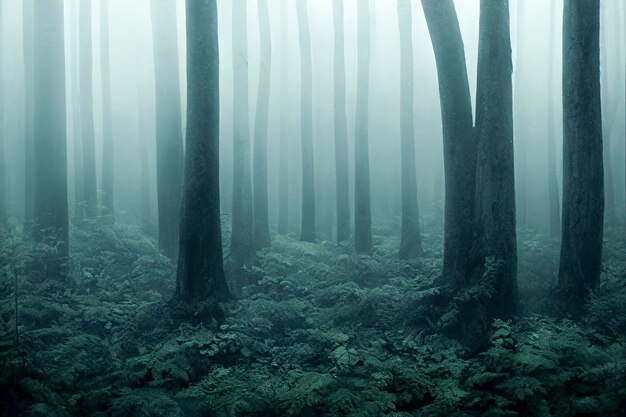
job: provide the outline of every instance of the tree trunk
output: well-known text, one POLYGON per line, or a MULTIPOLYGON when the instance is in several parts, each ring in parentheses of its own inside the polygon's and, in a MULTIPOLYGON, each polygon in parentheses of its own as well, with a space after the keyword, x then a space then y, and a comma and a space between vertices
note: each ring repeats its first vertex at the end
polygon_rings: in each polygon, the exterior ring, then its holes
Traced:
POLYGON ((312 242, 316 240, 315 221, 315 198, 313 137, 312 78, 312 55, 308 16, 306 0, 297 0, 296 4, 299 26, 299 35, 301 54, 301 137, 302 159, 302 212, 301 237, 302 241, 312 242))
POLYGON ((95 144, 93 102, 93 86, 92 79, 93 65, 92 42, 92 0, 81 0, 80 4, 79 37, 80 48, 79 52, 80 66, 80 95, 82 154, 82 171, 83 197, 85 205, 85 214, 89 217, 95 217, 97 206, 97 190, 95 144))
POLYGON ((489 326, 493 318, 510 319, 517 313, 518 303, 514 150, 512 80, 512 72, 509 7, 509 0, 481 0, 477 90, 476 136, 477 146, 475 214, 475 285, 487 285, 490 291, 481 302, 485 320, 479 320, 489 326))
POLYGON ((102 194, 103 206, 107 214, 111 216, 114 214, 114 164, 112 126, 111 81, 110 63, 109 42, 109 0, 101 0, 100 28, 101 34, 100 44, 101 60, 103 107, 103 131, 102 178, 103 196, 102 194))
POLYGON ((181 215, 179 257, 178 262, 176 298, 183 303, 208 300, 221 302, 231 296, 225 280, 222 253, 219 183, 219 63, 217 5, 215 0, 195 0, 186 4, 187 34, 187 82, 188 103, 184 185, 181 215))
POLYGON ((612 128, 617 119, 619 104, 617 100, 611 99, 612 91, 609 78, 608 51, 607 52, 608 28, 608 13, 609 13, 607 1, 601 1, 601 8, 601 77, 602 117, 602 122, 603 130, 602 134, 604 143, 603 150, 604 170, 605 192, 605 219, 608 224, 615 224, 617 218, 615 196, 615 190, 613 178, 612 159, 611 151, 612 128))
POLYGON ((79 216, 83 208, 83 153, 81 133, 80 82, 79 40, 80 2, 76 0, 68 4, 69 10, 70 22, 67 24, 70 29, 70 72, 73 76, 69 82, 71 84, 72 98, 71 96, 72 110, 71 120, 72 124, 71 128, 73 143, 73 161, 74 165, 73 169, 74 189, 74 214, 79 216))
POLYGON ((34 28, 33 24, 34 16, 34 0, 24 0, 23 5, 23 38, 24 60, 25 113, 24 122, 25 170, 24 184, 25 200, 25 208, 24 215, 25 223, 30 224, 33 220, 34 177, 34 154, 33 145, 34 125, 33 121, 34 115, 34 76, 33 71, 34 49, 34 28))
POLYGON ((469 254, 472 241, 472 226, 475 185, 475 167, 476 147, 473 135, 473 126, 471 101, 463 43, 453 0, 421 0, 435 53, 438 75, 443 126, 445 187, 443 277, 446 282, 456 287, 465 285, 469 262, 469 254))
POLYGON ((289 106, 288 102, 289 98, 289 82, 288 41, 289 37, 288 30, 288 4, 287 0, 282 0, 280 12, 281 20, 281 54, 280 73, 281 77, 280 88, 280 103, 281 109, 280 124, 279 177, 278 232, 284 235, 288 233, 289 221, 289 208, 288 204, 289 186, 289 138, 288 119, 289 106))
MULTIPOLYGON (((4 78, 3 73, 3 69, 4 63, 2 57, 2 44, 3 38, 0 34, 0 225, 5 224, 8 218, 7 207, 8 198, 6 183, 7 185, 5 154, 6 156, 5 148, 4 127, 5 123, 4 110, 4 87, 3 82, 4 78)), ((0 3, 0 21, 3 15, 2 3, 0 3)))
POLYGON ((336 193, 337 239, 340 242, 350 239, 350 215, 348 159, 348 139, 346 111, 346 79, 345 62, 344 7, 343 0, 333 0, 334 43, 335 47, 334 52, 334 113, 335 147, 336 193))
POLYGON ((369 158, 369 140, 368 136, 369 126, 369 85, 370 63, 370 30, 369 1, 362 1, 357 6, 357 30, 358 58, 355 142, 355 250, 359 253, 370 253, 372 248, 370 185, 369 158))
POLYGON ((34 12, 35 44, 34 57, 34 95, 35 99, 34 110, 34 155, 35 177, 34 212, 36 227, 34 236, 37 240, 57 244, 57 251, 46 256, 39 261, 45 266, 50 278, 66 279, 68 270, 67 266, 69 246, 67 185, 66 126, 65 58, 64 43, 64 15, 63 0, 35 1, 34 12))
POLYGON ((600 0, 564 0, 563 45, 564 171, 562 240, 559 276, 559 296, 563 310, 576 318, 581 314, 590 291, 598 286, 601 269, 604 211, 604 186, 602 124, 599 49, 600 19, 600 0))
POLYGON ((258 249, 270 246, 268 202, 267 146, 268 128, 272 51, 269 12, 267 0, 259 0, 258 4, 259 16, 261 61, 260 65, 259 86, 256 109, 254 155, 254 234, 255 244, 258 249))
POLYGON ((412 32, 412 10, 410 0, 398 0, 398 17, 400 36, 401 80, 400 117, 401 151, 402 227, 401 225, 400 257, 404 259, 416 258, 421 252, 421 238, 420 233, 417 188, 416 156, 414 122, 414 72, 412 32))
POLYGON ((235 269, 254 263, 255 255, 253 228, 253 216, 250 161, 250 140, 248 90, 248 64, 247 27, 247 0, 234 0, 232 4, 233 22, 232 30, 234 85, 234 98, 233 119, 234 123, 233 154, 233 193, 231 245, 230 256, 235 269))
POLYGON ((155 67, 155 77, 157 165, 158 220, 159 234, 159 248, 171 259, 175 259, 178 248, 180 205, 183 165, 183 150, 182 129, 177 37, 176 0, 150 0, 151 10, 155 67))
POLYGON ((515 121, 515 128, 517 133, 515 135, 516 147, 519 157, 519 165, 517 168, 517 178, 516 182, 517 194, 517 207, 519 220, 520 224, 527 225, 527 158, 528 154, 527 147, 527 127, 524 118, 526 107, 522 97, 522 85, 523 77, 522 64, 525 58, 523 25, 524 7, 524 1, 518 1, 517 20, 517 53, 515 67, 515 90, 514 99, 515 121))
POLYGON ((548 176, 550 228, 550 236, 557 239, 560 235, 561 218, 557 172, 556 138, 555 117, 556 98, 554 92, 554 71, 553 64, 554 64, 556 36, 555 32, 556 2, 552 1, 550 7, 550 31, 549 46, 548 93, 548 109, 547 113, 548 121, 548 176))

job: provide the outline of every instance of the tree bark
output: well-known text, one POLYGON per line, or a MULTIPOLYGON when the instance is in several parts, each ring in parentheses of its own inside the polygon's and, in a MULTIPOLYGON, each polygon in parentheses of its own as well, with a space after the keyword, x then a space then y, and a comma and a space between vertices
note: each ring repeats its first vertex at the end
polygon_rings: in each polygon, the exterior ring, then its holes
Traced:
POLYGON ((613 178, 612 159, 611 151, 612 128, 617 119, 619 103, 616 99, 610 100, 611 96, 611 82, 609 78, 608 52, 607 50, 608 28, 608 13, 609 13, 607 1, 601 1, 601 44, 600 48, 601 54, 601 88, 602 106, 603 110, 602 114, 603 138, 604 143, 603 150, 604 170, 605 192, 605 219, 608 224, 615 224, 617 217, 616 211, 615 190, 613 178))
POLYGON ((600 72, 599 36, 600 32, 600 0, 565 0, 563 30, 563 97, 564 119, 564 174, 562 238, 558 288, 561 306, 566 314, 576 317, 581 314, 590 291, 598 286, 601 269, 604 213, 604 185, 600 72))
POLYGON ((25 223, 30 224, 33 220, 34 177, 34 152, 33 148, 34 122, 34 76, 33 71, 34 49, 34 28, 33 24, 34 16, 34 0, 24 0, 23 5, 23 40, 24 60, 25 112, 24 123, 25 169, 24 185, 25 199, 25 206, 24 215, 25 223))
POLYGON ((280 12, 281 20, 281 56, 280 73, 281 77, 280 88, 280 103, 281 108, 280 125, 279 176, 279 193, 278 216, 278 230, 280 234, 284 235, 288 233, 289 221, 289 189, 289 138, 288 119, 289 106, 288 102, 289 98, 289 84, 288 41, 289 37, 288 30, 288 0, 282 0, 280 12))
POLYGON ((400 89, 401 95, 400 100, 401 108, 400 113, 401 157, 402 220, 400 248, 399 256, 403 259, 416 258, 422 251, 421 242, 417 190, 416 154, 414 123, 414 63, 412 35, 412 10, 410 0, 398 0, 398 17, 400 36, 400 45, 401 71, 400 89))
POLYGON ((301 237, 302 241, 312 242, 316 240, 315 219, 316 212, 315 201, 313 133, 312 85, 312 56, 307 4, 306 0, 296 0, 301 56, 301 137, 302 159, 302 212, 301 237))
POLYGON ((101 0, 100 28, 101 34, 100 44, 103 104, 103 131, 102 178, 102 185, 103 189, 102 202, 107 215, 113 216, 114 212, 114 158, 113 154, 114 148, 112 132, 111 76, 110 65, 109 38, 109 0, 101 0))
POLYGON ((192 303, 198 301, 223 301, 231 296, 225 280, 222 251, 219 184, 219 63, 217 5, 215 0, 195 0, 186 3, 186 9, 188 104, 184 183, 184 189, 182 203, 176 297, 182 303, 192 303))
POLYGON ((554 70, 553 66, 554 62, 556 37, 555 23, 556 13, 556 2, 552 1, 550 7, 550 31, 549 48, 548 91, 548 109, 547 113, 548 121, 548 177, 550 229, 550 236, 557 239, 560 235, 561 218, 557 172, 556 138, 555 117, 556 98, 554 92, 554 70))

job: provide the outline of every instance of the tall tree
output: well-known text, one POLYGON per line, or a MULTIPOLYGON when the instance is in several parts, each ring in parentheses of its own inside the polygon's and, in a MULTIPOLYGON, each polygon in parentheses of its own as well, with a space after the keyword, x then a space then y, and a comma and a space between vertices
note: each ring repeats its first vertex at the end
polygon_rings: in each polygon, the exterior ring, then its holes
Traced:
POLYGON ((443 128, 445 186, 443 279, 455 287, 466 285, 466 275, 469 265, 469 255, 472 242, 472 226, 475 184, 475 157, 476 147, 473 134, 472 108, 463 42, 453 0, 421 0, 435 54, 439 85, 443 128))
POLYGON ((180 302, 189 303, 208 300, 223 301, 231 296, 224 276, 221 230, 219 182, 219 63, 217 5, 215 0, 194 0, 186 3, 187 35, 187 82, 188 102, 184 184, 181 215, 180 236, 176 297, 180 302))
POLYGON ((80 89, 80 47, 79 42, 80 20, 80 0, 75 0, 68 3, 70 21, 66 23, 69 28, 70 38, 69 46, 70 62, 70 68, 69 72, 72 76, 68 82, 71 86, 72 95, 71 98, 72 109, 71 120, 71 133, 73 141, 73 151, 74 207, 75 213, 79 214, 83 209, 84 196, 83 175, 83 151, 81 133, 81 109, 80 102, 81 98, 80 89))
POLYGON ((601 268, 604 214, 604 183, 603 158, 599 39, 600 29, 600 0, 565 0, 563 20, 563 93, 564 124, 563 215, 560 264, 558 285, 560 301, 564 311, 575 317, 581 314, 588 295, 599 283, 601 268))
POLYGON ((56 244, 58 249, 39 261, 46 265, 49 276, 63 280, 67 275, 67 264, 69 247, 67 186, 65 65, 64 36, 64 0, 35 1, 34 10, 34 79, 35 83, 34 92, 35 96, 34 113, 34 159, 35 171, 34 216, 36 225, 35 236, 38 240, 56 244))
POLYGON ((413 258, 419 255, 421 251, 421 239, 419 225, 419 218, 417 188, 416 155, 414 123, 414 72, 412 32, 412 9, 410 0, 398 0, 397 6, 400 37, 401 78, 400 83, 400 100, 401 108, 400 112, 401 154, 402 226, 400 248, 400 257, 404 259, 413 258))
POLYGON ((81 119, 82 165, 83 198, 85 203, 86 214, 91 217, 95 216, 97 205, 96 161, 93 104, 93 85, 92 81, 93 67, 92 40, 92 0, 81 0, 80 5, 79 35, 80 49, 80 97, 81 119))
POLYGON ((109 0, 100 0, 100 41, 101 67, 103 107, 103 137, 102 170, 103 206, 111 216, 114 212, 114 168, 112 124, 111 83, 110 55, 109 48, 109 0))
POLYGON ((524 73, 523 64, 526 57, 524 25, 524 7, 526 3, 523 1, 517 1, 517 46, 514 76, 515 77, 514 94, 515 127, 516 131, 515 137, 517 153, 519 157, 519 163, 517 169, 517 178, 516 182, 517 192, 517 205, 519 221, 522 225, 527 223, 527 197, 528 193, 527 184, 527 161, 528 157, 527 142, 528 135, 526 133, 524 119, 527 109, 526 103, 524 100, 523 89, 524 73))
POLYGON ((359 253, 368 253, 372 251, 371 211, 370 189, 369 154, 369 86, 370 62, 370 30, 369 1, 362 1, 357 4, 357 34, 358 54, 357 87, 355 140, 355 250, 359 253))
POLYGON ((268 201, 267 146, 270 90, 272 45, 271 38, 269 12, 267 0, 258 0, 260 39, 260 49, 261 53, 260 62, 259 85, 257 100, 255 126, 254 156, 254 234, 256 248, 263 248, 270 245, 268 201))
MULTIPOLYGON (((8 218, 7 210, 6 169, 5 153, 4 134, 5 119, 4 116, 4 88, 3 81, 4 79, 3 74, 2 45, 3 38, 0 35, 0 225, 4 224, 8 218)), ((3 18, 3 12, 2 5, 0 2, 0 20, 3 18)))
POLYGON ((477 144, 474 253, 476 269, 474 279, 478 282, 487 279, 486 284, 492 289, 483 300, 487 320, 480 320, 488 325, 493 318, 507 319, 516 315, 518 303, 514 156, 513 127, 512 66, 508 0, 480 0, 480 21, 477 90, 476 136, 477 144))
POLYGON ((312 54, 307 4, 307 0, 296 0, 301 57, 301 139, 302 161, 302 212, 301 241, 313 242, 316 238, 315 219, 316 212, 315 199, 313 132, 313 119, 312 96, 313 83, 312 70, 312 54))
POLYGON ((289 154, 289 131, 288 127, 289 97, 289 72, 288 41, 289 37, 288 14, 288 8, 289 4, 288 0, 282 0, 280 9, 281 29, 280 86, 280 139, 279 162, 279 191, 278 214, 278 230, 280 234, 287 234, 289 226, 289 154))
POLYGON ((255 253, 253 230, 253 216, 250 161, 250 139, 248 89, 248 53, 247 30, 247 0, 232 0, 232 28, 234 85, 233 116, 233 161, 233 193, 231 245, 230 256, 235 268, 247 265, 254 261, 255 253))
POLYGON ((25 208, 24 213, 25 222, 30 224, 33 220, 34 175, 34 162, 33 146, 34 125, 33 121, 34 113, 34 75, 33 71, 34 49, 34 28, 33 24, 34 14, 34 0, 24 0, 23 5, 23 33, 24 73, 24 98, 25 102, 24 129, 25 172, 24 177, 25 208))
POLYGON ((175 259, 178 248, 178 240, 183 164, 183 152, 181 104, 177 36, 176 0, 150 0, 152 23, 154 59, 155 60, 156 118, 158 218, 159 240, 159 247, 170 259, 175 259))
POLYGON ((549 217, 550 236, 557 239, 560 235, 561 219, 557 170, 556 139, 555 118, 556 98, 554 92, 554 64, 556 37, 556 27, 555 23, 556 15, 556 2, 551 0, 550 7, 550 26, 549 49, 548 62, 549 60, 548 79, 548 109, 547 113, 548 121, 548 180, 549 202, 549 217))
POLYGON ((348 169, 348 139, 346 109, 346 82, 345 59, 344 12, 344 0, 333 0, 334 42, 335 46, 334 53, 334 113, 335 147, 336 193, 337 242, 341 242, 349 239, 350 234, 349 176, 348 169))

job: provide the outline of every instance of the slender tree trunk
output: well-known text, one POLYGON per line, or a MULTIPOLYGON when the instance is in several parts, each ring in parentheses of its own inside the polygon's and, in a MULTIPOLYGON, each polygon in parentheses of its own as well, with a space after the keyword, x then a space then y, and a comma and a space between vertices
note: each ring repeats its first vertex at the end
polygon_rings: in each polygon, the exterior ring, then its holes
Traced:
POLYGON ((80 100, 81 114, 82 166, 83 198, 85 203, 86 215, 90 217, 95 217, 97 206, 97 190, 95 144, 93 102, 93 86, 92 79, 93 65, 92 42, 92 0, 81 0, 80 5, 79 35, 80 49, 79 53, 80 59, 80 100))
POLYGON ((439 83, 443 128, 445 185, 443 277, 446 282, 458 288, 465 285, 469 262, 469 256, 472 240, 472 223, 474 206, 476 147, 473 135, 473 126, 471 101, 463 43, 453 0, 421 0, 435 54, 439 83))
POLYGON ((153 39, 153 45, 155 64, 156 110, 157 176, 159 247, 170 259, 175 259, 178 248, 178 241, 183 162, 183 148, 178 56, 176 9, 176 0, 151 0, 150 4, 151 8, 153 39))
POLYGON ((556 31, 555 23, 556 13, 556 2, 551 0, 550 11, 550 28, 549 51, 548 62, 549 60, 548 79, 548 178, 549 200, 550 221, 549 225, 550 229, 550 236, 557 239, 560 235, 560 231, 561 219, 557 171, 556 140, 555 118, 556 98, 554 92, 554 59, 555 55, 556 31))
POLYGON ((71 65, 70 72, 73 78, 70 80, 72 93, 71 101, 72 105, 72 111, 71 120, 72 124, 71 129, 73 141, 73 153, 74 165, 73 169, 74 183, 74 205, 75 215, 80 215, 83 210, 84 195, 83 190, 83 151, 81 134, 81 130, 80 85, 79 37, 80 23, 80 5, 79 0, 76 0, 69 3, 71 21, 67 23, 70 28, 70 51, 71 65))
MULTIPOLYGON (((149 119, 147 111, 149 107, 146 103, 146 97, 148 88, 146 80, 146 72, 143 66, 136 67, 137 103, 137 114, 140 157, 141 195, 141 216, 142 228, 145 233, 152 235, 154 234, 154 225, 151 208, 151 191, 150 158, 148 140, 150 136, 150 128, 149 119)), ((145 59, 141 55, 141 63, 145 59)))
POLYGON ((34 12, 35 44, 34 57, 35 102, 34 109, 34 154, 35 176, 34 212, 36 227, 35 238, 40 241, 57 243, 57 250, 39 261, 45 265, 50 277, 63 280, 67 277, 67 266, 69 246, 67 186, 65 67, 64 34, 64 15, 63 0, 35 1, 34 12))
POLYGON ((523 63, 525 54, 524 43, 524 34, 523 30, 524 22, 524 1, 518 1, 517 20, 517 54, 515 66, 515 92, 514 96, 515 126, 517 130, 515 137, 517 151, 519 155, 519 165, 517 171, 517 177, 516 184, 518 201, 517 202, 519 222, 523 225, 527 225, 527 154, 527 136, 525 133, 528 126, 524 122, 524 118, 526 107, 522 99, 523 63))
POLYGON ((598 286, 601 270, 604 210, 604 181, 603 158, 599 39, 600 29, 600 0, 565 0, 563 30, 563 97, 564 119, 564 172, 562 241, 559 277, 559 294, 562 307, 566 312, 575 317, 581 314, 590 291, 598 286))
POLYGON ((34 167, 33 161, 34 157, 33 143, 34 125, 33 121, 34 115, 34 76, 33 72, 34 48, 34 28, 33 24, 34 14, 34 0, 24 0, 23 5, 23 46, 24 54, 25 112, 24 122, 25 170, 24 184, 25 200, 25 211, 24 216, 26 224, 33 223, 34 167))
POLYGON ((359 253, 368 253, 372 251, 370 184, 369 159, 369 140, 368 136, 369 126, 369 85, 370 63, 370 29, 369 2, 363 1, 357 5, 358 56, 356 116, 355 137, 355 250, 359 253))
POLYGON ((268 128, 272 51, 269 12, 267 0, 259 0, 258 4, 259 16, 261 57, 259 81, 259 87, 256 110, 254 152, 254 236, 256 247, 261 248, 270 246, 268 202, 267 146, 268 128))
POLYGON ((512 72, 509 6, 508 0, 481 0, 478 68, 476 134, 477 143, 475 227, 476 282, 486 280, 491 292, 482 302, 487 320, 480 321, 486 324, 485 333, 493 318, 510 319, 517 313, 518 302, 516 228, 513 110, 512 85, 512 72))
POLYGON ((601 1, 601 44, 600 48, 601 52, 601 90, 603 113, 602 123, 603 129, 602 135, 604 143, 603 150, 604 170, 605 192, 605 219, 608 224, 615 224, 617 218, 615 196, 615 190, 613 178, 612 159, 611 150, 612 128, 617 118, 619 101, 611 99, 612 91, 609 78, 608 51, 608 15, 609 11, 607 1, 601 1))
POLYGON ((316 212, 315 199, 313 133, 313 124, 312 91, 313 87, 312 74, 312 56, 307 4, 306 0, 297 0, 296 4, 299 26, 299 34, 301 54, 301 137, 302 159, 302 210, 301 241, 313 242, 316 238, 315 221, 316 212))
POLYGON ((247 0, 234 0, 232 6, 233 17, 232 26, 234 86, 234 100, 233 117, 234 121, 233 156, 233 194, 231 248, 230 255, 234 268, 237 269, 244 265, 249 265, 254 262, 255 256, 253 229, 253 216, 250 161, 250 138, 248 92, 248 56, 247 33, 247 0))
POLYGON ((288 28, 288 0, 282 0, 280 12, 281 20, 281 44, 280 73, 281 77, 280 88, 280 103, 281 109, 280 124, 279 177, 278 232, 284 235, 288 233, 289 221, 289 150, 289 138, 288 119, 289 106, 288 102, 289 98, 289 84, 288 41, 289 37, 288 28))
POLYGON ((109 44, 109 0, 100 0, 101 7, 100 24, 101 37, 100 42, 102 82, 103 108, 103 143, 102 166, 103 207, 109 215, 114 215, 114 166, 112 126, 111 81, 109 44))
POLYGON ((222 301, 230 297, 224 274, 221 233, 219 182, 219 63, 217 5, 215 0, 194 0, 186 3, 188 105, 183 202, 181 211, 180 242, 178 265, 176 298, 181 302, 188 303, 207 300, 222 301))
POLYGON ((412 10, 410 0, 398 0, 398 16, 400 36, 401 76, 401 95, 400 100, 401 104, 400 117, 401 141, 401 166, 402 210, 402 225, 400 247, 400 258, 407 259, 417 257, 421 252, 421 238, 420 233, 417 188, 416 156, 414 122, 414 72, 412 32, 412 10))
POLYGON ((336 193, 337 241, 340 242, 350 239, 350 214, 349 191, 348 152, 348 139, 346 109, 346 79, 345 62, 344 7, 343 0, 333 0, 334 40, 335 44, 334 55, 334 113, 335 147, 336 193))

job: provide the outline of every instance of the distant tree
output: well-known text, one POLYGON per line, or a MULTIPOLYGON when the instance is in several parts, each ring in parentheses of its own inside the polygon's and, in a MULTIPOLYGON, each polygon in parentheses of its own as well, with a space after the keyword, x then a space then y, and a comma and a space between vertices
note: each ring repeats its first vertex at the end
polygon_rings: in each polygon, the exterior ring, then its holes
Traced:
POLYGON ((296 8, 298 17, 301 63, 301 137, 302 159, 302 216, 301 241, 314 242, 316 237, 315 220, 316 213, 315 200, 315 187, 313 139, 313 124, 312 91, 313 87, 312 74, 312 56, 308 14, 306 0, 296 0, 296 8))
POLYGON ((103 128, 102 175, 102 188, 103 186, 102 204, 109 215, 114 215, 114 161, 113 152, 114 148, 112 130, 111 77, 109 43, 109 0, 101 0, 100 21, 100 43, 101 67, 103 106, 103 128))
POLYGON ((35 168, 34 217, 36 225, 34 236, 37 240, 56 244, 57 250, 39 261, 46 266, 49 277, 64 280, 67 276, 67 266, 69 246, 67 186, 65 64, 64 37, 64 0, 35 1, 34 10, 34 78, 35 82, 34 93, 35 100, 34 109, 34 162, 35 168))
POLYGON ((556 39, 556 1, 550 1, 550 28, 549 49, 548 62, 549 60, 548 79, 548 113, 548 176, 550 236, 557 239, 560 235, 561 218, 559 191, 557 172, 556 137, 555 120, 555 109, 557 105, 554 90, 554 63, 556 39))
POLYGON ((518 222, 524 226, 527 222, 527 206, 528 186, 527 163, 528 157, 527 142, 529 135, 527 134, 528 128, 524 116, 527 114, 528 108, 523 91, 525 70, 523 65, 527 58, 526 45, 526 35, 524 31, 525 23, 524 17, 526 2, 522 1, 517 1, 517 34, 516 57, 514 75, 515 79, 514 88, 514 95, 515 143, 518 160, 516 183, 518 222))
POLYGON ((24 214, 25 222, 30 224, 33 220, 34 177, 34 152, 33 147, 34 125, 33 121, 34 115, 34 68, 33 64, 34 56, 34 28, 33 24, 34 14, 34 0, 23 0, 23 42, 25 90, 24 140, 25 167, 24 178, 24 193, 25 197, 24 206, 25 207, 24 214))
POLYGON ((178 50, 177 35, 176 0, 150 0, 151 9, 155 71, 156 127, 157 181, 159 248, 169 257, 175 260, 178 247, 178 240, 183 164, 183 150, 178 50))
POLYGON ((248 86, 247 0, 232 0, 232 30, 234 83, 233 114, 233 161, 233 186, 232 227, 230 257, 235 268, 251 264, 255 258, 253 227, 252 185, 251 180, 250 157, 250 139, 248 86))
POLYGON ((348 154, 348 139, 346 109, 346 86, 344 24, 344 5, 343 0, 333 0, 334 40, 335 44, 334 55, 334 112, 335 146, 336 195, 337 237, 338 243, 350 238, 350 220, 348 154))
POLYGON ((254 153, 254 177, 253 181, 254 195, 254 234, 255 244, 258 249, 270 246, 268 202, 267 145, 269 109, 272 49, 268 3, 267 0, 259 0, 258 4, 260 35, 260 45, 261 55, 258 96, 257 100, 255 126, 254 153))
POLYGON ((80 4, 79 0, 75 0, 68 3, 68 12, 69 20, 66 25, 69 29, 70 39, 69 43, 70 67, 68 72, 72 75, 70 80, 67 80, 72 92, 71 101, 72 106, 71 123, 71 133, 73 145, 73 167, 74 211, 78 216, 83 210, 84 195, 83 176, 83 151, 81 133, 81 123, 82 125, 80 99, 81 101, 80 86, 80 47, 79 42, 80 20, 80 4))
POLYGON ((416 156, 414 122, 414 72, 412 32, 412 9, 410 0, 398 0, 397 6, 400 37, 401 78, 400 83, 400 101, 401 107, 400 111, 401 157, 402 225, 400 248, 400 257, 404 259, 414 258, 421 253, 421 240, 419 222, 417 187, 416 156))
POLYGON ((280 104, 281 110, 280 115, 280 139, 279 162, 279 191, 278 214, 278 230, 280 234, 287 234, 289 226, 289 154, 289 138, 290 136, 288 127, 289 97, 289 73, 288 50, 288 41, 289 37, 288 28, 288 0, 282 0, 280 9, 281 23, 281 46, 280 69, 280 104))
POLYGON ((368 253, 372 251, 371 211, 370 190, 369 149, 369 85, 370 63, 370 24, 369 1, 362 1, 357 4, 357 34, 358 54, 357 87, 355 140, 355 250, 359 253, 368 253))
POLYGON ((219 63, 217 5, 215 0, 194 0, 186 3, 187 63, 187 82, 188 104, 184 184, 181 215, 179 256, 178 263, 176 297, 180 302, 189 303, 208 300, 223 301, 230 297, 224 274, 221 232, 219 183, 219 63))
POLYGON ((565 0, 563 20, 563 93, 564 122, 563 219, 558 290, 563 310, 575 317, 581 314, 590 291, 597 287, 600 279, 602 251, 604 212, 604 188, 600 70, 600 47, 599 43, 600 25, 600 0, 565 0))

